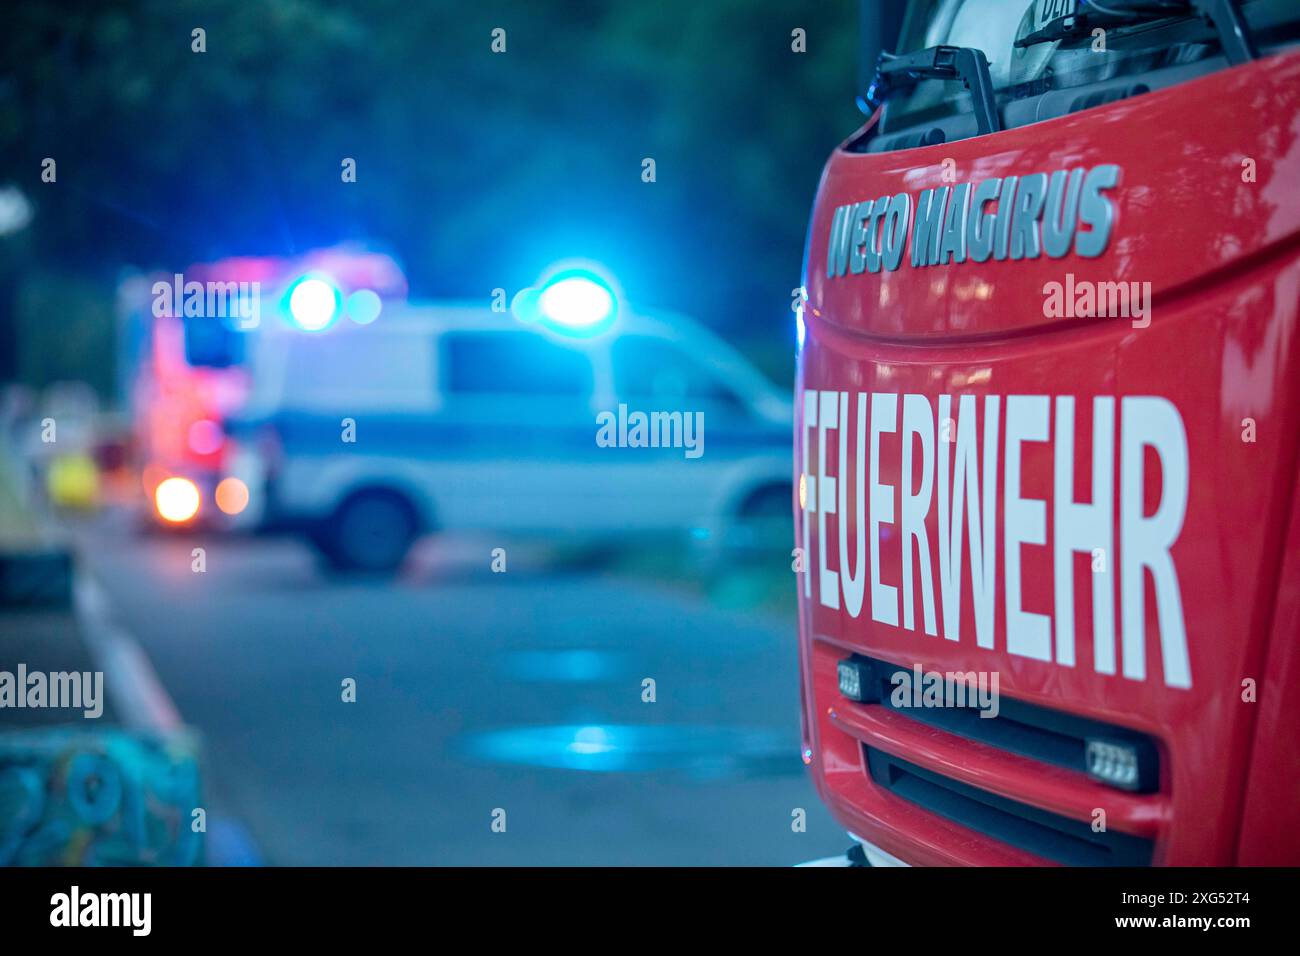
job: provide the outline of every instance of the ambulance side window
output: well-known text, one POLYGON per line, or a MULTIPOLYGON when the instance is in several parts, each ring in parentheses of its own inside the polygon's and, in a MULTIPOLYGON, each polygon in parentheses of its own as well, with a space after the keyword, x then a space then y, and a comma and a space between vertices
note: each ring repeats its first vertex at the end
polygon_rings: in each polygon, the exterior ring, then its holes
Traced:
POLYGON ((449 396, 504 396, 517 398, 574 399, 586 404, 594 388, 591 361, 583 352, 560 346, 540 335, 523 332, 454 332, 444 336, 443 349, 445 366, 444 387, 449 396))
MULTIPOLYGON (((283 356, 281 401, 288 405, 303 408, 345 408, 391 411, 422 411, 431 407, 433 384, 428 337, 374 329, 367 329, 364 334, 348 329, 337 335, 295 335, 278 347, 288 350, 283 356)), ((259 357, 259 367, 273 376, 260 362, 272 359, 272 351, 259 357)), ((268 382, 256 387, 273 389, 268 382)), ((269 375, 258 375, 255 380, 266 379, 269 375)))
POLYGON ((676 344, 649 336, 629 335, 615 340, 610 351, 618 399, 633 408, 645 411, 682 411, 715 410, 730 416, 740 417, 746 414, 746 405, 729 385, 704 363, 685 353, 676 344))

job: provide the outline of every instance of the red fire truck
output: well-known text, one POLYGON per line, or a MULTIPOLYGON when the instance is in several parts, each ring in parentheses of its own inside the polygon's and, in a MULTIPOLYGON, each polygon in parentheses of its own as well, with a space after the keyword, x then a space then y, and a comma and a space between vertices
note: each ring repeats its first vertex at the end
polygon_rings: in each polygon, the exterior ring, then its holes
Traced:
POLYGON ((125 380, 121 387, 131 410, 143 490, 149 502, 147 513, 161 526, 223 525, 225 515, 238 514, 248 503, 249 490, 231 472, 235 449, 226 428, 230 416, 244 407, 251 385, 247 359, 250 341, 270 323, 282 324, 304 335, 319 334, 337 321, 372 322, 385 302, 405 300, 407 279, 390 255, 344 244, 291 256, 237 257, 192 265, 182 273, 131 276, 118 290, 125 380))
POLYGON ((811 215, 799 332, 795 465, 803 751, 820 795, 858 843, 851 855, 874 865, 1245 865, 1300 864, 1300 517, 1300 7, 1291 0, 1105 0, 918 0, 864 4, 862 105, 870 120, 829 157, 811 215))

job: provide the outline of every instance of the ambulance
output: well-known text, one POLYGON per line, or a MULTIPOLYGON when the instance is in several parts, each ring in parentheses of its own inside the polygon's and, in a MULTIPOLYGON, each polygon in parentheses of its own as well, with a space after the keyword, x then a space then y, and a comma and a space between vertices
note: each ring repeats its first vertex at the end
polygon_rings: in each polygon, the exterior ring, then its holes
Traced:
POLYGON ((806 244, 795 399, 795 533, 804 761, 822 799, 855 840, 850 860, 871 865, 1298 865, 1300 848, 1300 606, 1300 6, 1292 0, 1032 0, 913 0, 863 3, 860 104, 869 121, 831 154, 817 191, 806 244))
POLYGON ((312 544, 328 569, 388 575, 399 570, 418 537, 488 532, 504 546, 527 537, 587 543, 662 538, 684 540, 705 566, 729 563, 783 546, 788 524, 791 401, 733 347, 684 315, 628 305, 600 270, 560 265, 500 310, 485 302, 438 300, 392 306, 372 324, 336 321, 307 337, 269 323, 248 360, 253 383, 249 401, 228 423, 231 475, 250 490, 248 506, 234 519, 235 526, 297 535, 312 544))

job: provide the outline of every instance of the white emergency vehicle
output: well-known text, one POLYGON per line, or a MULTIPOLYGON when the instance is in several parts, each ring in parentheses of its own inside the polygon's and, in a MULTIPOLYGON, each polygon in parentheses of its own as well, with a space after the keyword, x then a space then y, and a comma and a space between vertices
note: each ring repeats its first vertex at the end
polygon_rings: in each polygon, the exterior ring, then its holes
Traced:
POLYGON ((578 280, 541 302, 542 322, 521 322, 516 314, 476 304, 395 304, 367 325, 341 320, 313 332, 267 322, 251 344, 251 400, 226 426, 235 447, 229 470, 249 487, 249 506, 234 519, 238 525, 303 532, 339 568, 378 571, 395 569, 422 533, 465 530, 572 536, 673 531, 716 542, 752 539, 771 526, 784 542, 792 503, 790 470, 792 405, 762 374, 720 339, 681 315, 620 314, 609 327, 597 330, 589 292, 578 280), (573 330, 562 328, 565 308, 573 315, 573 330), (548 306, 562 322, 547 321, 548 306))

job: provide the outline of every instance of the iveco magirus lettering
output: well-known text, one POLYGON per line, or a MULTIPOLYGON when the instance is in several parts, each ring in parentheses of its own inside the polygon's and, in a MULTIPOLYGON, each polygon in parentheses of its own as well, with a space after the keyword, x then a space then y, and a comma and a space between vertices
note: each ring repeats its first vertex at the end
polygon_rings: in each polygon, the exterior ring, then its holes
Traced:
POLYGON ((910 230, 910 265, 917 267, 955 263, 1031 259, 1042 256, 1060 259, 1072 251, 1083 258, 1094 258, 1106 251, 1114 219, 1114 208, 1106 193, 1118 183, 1119 168, 1112 164, 994 178, 924 189, 915 201, 907 191, 835 207, 828 240, 827 277, 896 270, 903 261, 910 230))

